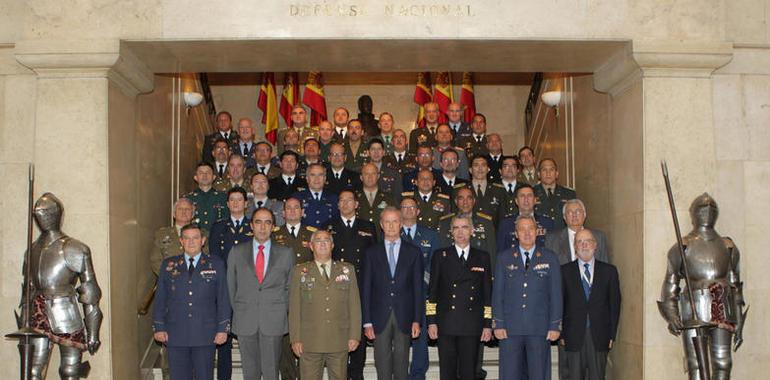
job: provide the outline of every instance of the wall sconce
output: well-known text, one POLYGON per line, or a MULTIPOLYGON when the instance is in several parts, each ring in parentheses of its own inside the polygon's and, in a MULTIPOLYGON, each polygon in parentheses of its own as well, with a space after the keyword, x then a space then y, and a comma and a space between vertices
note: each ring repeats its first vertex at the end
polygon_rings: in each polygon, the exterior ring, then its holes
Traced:
POLYGON ((546 91, 548 92, 543 92, 541 96, 541 100, 548 106, 554 108, 557 118, 559 115, 559 111, 558 106, 560 102, 561 98, 561 91, 546 91))
POLYGON ((203 99, 203 95, 201 93, 195 92, 184 92, 183 95, 185 104, 189 108, 195 107, 201 103, 203 99))

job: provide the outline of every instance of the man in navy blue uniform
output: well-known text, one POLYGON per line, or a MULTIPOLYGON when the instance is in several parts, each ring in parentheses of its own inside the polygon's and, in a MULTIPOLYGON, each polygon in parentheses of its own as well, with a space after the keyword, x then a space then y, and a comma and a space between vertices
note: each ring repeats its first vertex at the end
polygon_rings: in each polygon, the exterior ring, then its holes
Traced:
POLYGON ((153 307, 153 319, 154 339, 167 345, 170 374, 171 380, 209 380, 213 379, 215 345, 224 344, 230 330, 231 307, 228 293, 225 264, 219 257, 203 254, 201 249, 206 240, 198 224, 190 224, 182 227, 180 240, 185 254, 166 258, 161 265, 156 296, 153 307))
MULTIPOLYGON (((227 206, 230 214, 229 218, 221 220, 213 225, 209 239, 209 250, 210 254, 220 257, 224 262, 227 268, 228 256, 231 248, 241 242, 250 240, 253 236, 249 218, 245 216, 246 201, 247 195, 245 190, 240 187, 231 188, 227 193, 227 206)), ((227 380, 231 378, 232 374, 232 337, 230 334, 227 340, 224 344, 217 346, 217 378, 220 380, 227 380)))
MULTIPOLYGON (((427 301, 431 261, 433 252, 438 246, 438 236, 435 231, 417 223, 417 219, 420 211, 415 200, 407 197, 402 199, 400 205, 400 209, 402 217, 402 224, 401 239, 405 242, 411 243, 419 248, 421 253, 423 264, 423 296, 427 301)), ((423 312, 421 324, 423 326, 417 339, 412 340, 412 359, 409 371, 409 380, 424 380, 429 366, 427 330, 425 316, 423 312)))
POLYGON ((338 201, 338 195, 324 190, 324 186, 326 179, 326 170, 323 165, 316 163, 309 166, 306 173, 307 179, 308 189, 295 193, 292 197, 297 199, 301 202, 304 213, 302 220, 302 224, 312 226, 318 228, 323 226, 339 216, 338 201))
POLYGON ((491 296, 492 278, 489 253, 473 248, 470 243, 470 239, 473 227, 469 218, 464 216, 455 216, 451 222, 454 245, 435 251, 432 258, 429 297, 426 303, 426 311, 429 338, 438 340, 440 379, 474 380, 476 373, 476 362, 478 357, 479 341, 486 342, 491 339, 491 296))
POLYGON ((516 232, 519 238, 518 245, 513 248, 502 251, 497 258, 492 303, 495 336, 500 342, 500 379, 520 379, 525 373, 528 380, 551 379, 550 342, 559 339, 563 308, 562 299, 561 268, 556 254, 536 242, 537 224, 533 217, 521 215, 516 220, 516 232))
POLYGON ((515 222, 519 216, 532 216, 536 222, 537 245, 541 247, 545 247, 545 240, 546 234, 554 229, 553 219, 534 213, 536 197, 532 186, 525 184, 521 184, 515 191, 515 201, 518 208, 518 212, 499 221, 497 233, 497 242, 496 246, 498 251, 503 251, 516 245, 517 241, 517 237, 515 233, 515 222))

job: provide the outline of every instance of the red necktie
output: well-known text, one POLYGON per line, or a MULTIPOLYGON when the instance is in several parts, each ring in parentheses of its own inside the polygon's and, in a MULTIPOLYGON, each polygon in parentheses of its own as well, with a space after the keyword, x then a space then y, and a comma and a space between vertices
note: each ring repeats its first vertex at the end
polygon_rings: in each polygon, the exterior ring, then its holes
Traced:
POLYGON ((255 261, 255 269, 256 275, 260 284, 263 282, 264 276, 264 245, 258 245, 258 252, 257 257, 255 261))

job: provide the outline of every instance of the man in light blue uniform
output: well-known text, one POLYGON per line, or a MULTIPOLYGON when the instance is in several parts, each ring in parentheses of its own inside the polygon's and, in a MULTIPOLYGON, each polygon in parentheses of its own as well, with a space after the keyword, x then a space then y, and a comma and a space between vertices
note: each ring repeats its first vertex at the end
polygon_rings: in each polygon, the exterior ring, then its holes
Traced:
POLYGON ((317 228, 325 225, 333 219, 339 218, 338 196, 328 191, 324 191, 324 186, 326 179, 326 170, 323 165, 315 163, 309 166, 306 172, 308 189, 295 193, 292 197, 297 199, 301 202, 304 213, 302 220, 302 224, 312 226, 317 228))
POLYGON ((213 379, 215 346, 225 342, 230 329, 231 308, 228 293, 225 264, 219 257, 203 254, 201 249, 206 240, 197 224, 188 224, 182 228, 180 240, 184 250, 184 254, 167 258, 162 262, 159 274, 157 292, 153 307, 153 319, 154 339, 167 345, 169 366, 171 380, 186 380, 190 379, 207 380, 213 379))
POLYGON ((519 216, 515 222, 518 245, 498 254, 495 272, 495 284, 492 297, 492 307, 494 334, 500 342, 500 379, 520 379, 524 374, 530 380, 551 379, 550 342, 559 339, 563 305, 562 301, 561 270, 557 256, 551 251, 536 243, 537 233, 537 223, 532 216, 519 216))
MULTIPOLYGON (((413 198, 407 197, 401 200, 400 209, 402 216, 402 231, 401 235, 402 241, 413 244, 419 248, 422 254, 424 273, 424 285, 423 286, 425 299, 427 300, 432 255, 434 250, 438 248, 438 236, 435 231, 417 223, 417 219, 419 215, 419 209, 416 202, 413 198)), ((427 328, 425 318, 423 318, 421 332, 417 339, 412 340, 412 360, 409 371, 409 380, 424 380, 429 366, 427 328)))

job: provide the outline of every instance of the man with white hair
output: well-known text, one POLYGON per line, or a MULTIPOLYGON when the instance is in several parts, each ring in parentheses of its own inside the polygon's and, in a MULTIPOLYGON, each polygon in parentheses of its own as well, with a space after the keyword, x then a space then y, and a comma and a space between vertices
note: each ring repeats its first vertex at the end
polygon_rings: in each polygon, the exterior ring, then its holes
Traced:
MULTIPOLYGON (((579 199, 570 199, 564 203, 562 210, 566 227, 549 232, 546 236, 545 246, 555 252, 559 259, 560 264, 564 264, 575 260, 576 256, 574 244, 574 238, 577 232, 585 228, 585 222, 587 218, 587 212, 584 203, 579 199)), ((605 233, 592 227, 591 229, 597 242, 596 254, 595 255, 598 260, 605 262, 609 262, 609 251, 605 233)))

